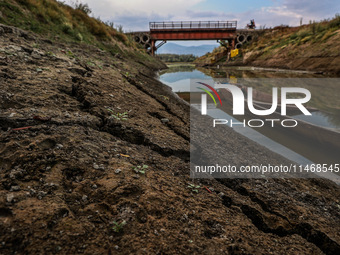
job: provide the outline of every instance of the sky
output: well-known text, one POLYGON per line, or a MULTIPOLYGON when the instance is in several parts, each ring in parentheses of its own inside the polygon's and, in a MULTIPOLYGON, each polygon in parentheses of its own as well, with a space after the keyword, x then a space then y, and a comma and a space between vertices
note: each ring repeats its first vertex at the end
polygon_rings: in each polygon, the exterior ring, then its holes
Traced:
MULTIPOLYGON (((111 21, 118 25, 122 25, 125 32, 136 31, 147 31, 149 27, 149 22, 156 21, 215 21, 236 20, 238 23, 238 28, 244 28, 250 19, 255 19, 256 27, 272 27, 283 24, 293 26, 299 26, 301 17, 304 25, 312 21, 319 21, 325 19, 334 17, 336 13, 340 13, 340 0, 164 0, 79 0, 77 2, 87 3, 92 11, 92 15, 104 21, 111 21)), ((202 42, 183 42, 182 45, 197 45, 202 44, 202 42)), ((78 0, 66 0, 64 3, 71 4, 78 0)))

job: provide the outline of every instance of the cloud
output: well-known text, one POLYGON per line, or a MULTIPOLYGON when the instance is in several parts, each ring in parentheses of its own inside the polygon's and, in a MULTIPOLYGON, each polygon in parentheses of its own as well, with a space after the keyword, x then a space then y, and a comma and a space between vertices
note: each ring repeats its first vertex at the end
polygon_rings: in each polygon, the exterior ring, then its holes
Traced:
MULTIPOLYGON (((121 1, 115 0, 81 0, 82 3, 87 3, 92 11, 92 15, 100 18, 105 21, 113 21, 114 23, 123 25, 124 30, 143 30, 148 29, 149 21, 154 21, 173 20, 173 17, 180 16, 184 16, 185 11, 205 0, 173 0, 169 1, 153 0, 125 0, 121 1)), ((77 0, 66 0, 65 3, 72 5, 77 0)))
MULTIPOLYGON (((131 18, 133 18, 133 15, 141 15, 148 16, 156 14, 162 16, 166 16, 171 15, 182 12, 203 1, 204 0, 173 0, 169 1, 153 0, 125 0, 121 1, 113 0, 85 0, 79 2, 87 3, 96 15, 100 15, 103 19, 107 19, 114 18, 120 16, 132 15, 131 18)), ((66 0, 66 3, 70 4, 75 1, 71 0, 66 0)))
POLYGON ((314 17, 317 19, 322 19, 326 17, 331 16, 335 14, 335 11, 339 11, 340 9, 340 1, 336 0, 324 0, 320 1, 314 0, 315 1, 309 0, 298 0, 300 1, 292 0, 283 0, 282 5, 287 10, 293 12, 298 15, 303 16, 307 16, 314 17))
POLYGON ((235 20, 239 23, 237 25, 239 29, 245 28, 250 19, 255 19, 257 27, 264 26, 268 27, 272 27, 283 24, 291 25, 297 25, 299 22, 300 16, 293 12, 287 10, 283 11, 281 7, 273 8, 267 8, 263 7, 255 10, 239 13, 230 13, 222 12, 206 11, 202 12, 196 11, 187 11, 186 14, 187 20, 226 20, 226 16, 228 20, 235 20))
MULTIPOLYGON (((269 7, 263 7, 259 6, 249 11, 236 13, 226 12, 222 9, 224 5, 221 5, 221 11, 203 10, 196 10, 195 5, 205 0, 174 0, 170 1, 152 0, 125 0, 121 1, 115 0, 83 0, 82 2, 87 3, 92 10, 95 17, 99 17, 105 21, 112 21, 116 24, 122 24, 125 31, 133 31, 148 30, 148 25, 150 21, 186 21, 191 20, 196 21, 200 20, 204 21, 209 20, 238 20, 238 28, 244 28, 250 19, 255 19, 257 26, 261 26, 272 27, 283 24, 294 26, 299 25, 300 18, 303 18, 304 23, 308 23, 310 19, 316 21, 334 16, 336 10, 340 10, 340 1, 336 0, 324 0, 320 1, 312 0, 273 0, 273 5, 269 7)), ((72 2, 72 0, 66 0, 66 4, 72 2)))
POLYGON ((195 11, 187 10, 185 14, 187 18, 191 18, 195 20, 224 20, 228 17, 228 20, 233 20, 237 19, 237 15, 233 13, 218 12, 214 11, 195 11), (225 15, 229 15, 227 16, 225 15))
POLYGON ((134 16, 128 15, 118 15, 113 19, 111 20, 116 24, 121 24, 123 27, 124 31, 128 32, 137 31, 147 31, 149 28, 149 22, 157 21, 170 20, 172 19, 172 16, 167 16, 167 17, 152 13, 153 14, 147 15, 132 15, 134 16))
POLYGON ((334 16, 336 10, 340 10, 340 1, 330 0, 317 1, 305 0, 298 0, 300 1, 292 0, 283 0, 279 6, 277 6, 262 8, 261 13, 266 16, 261 16, 266 20, 271 23, 268 19, 269 17, 273 21, 281 20, 281 23, 276 22, 276 25, 281 24, 286 24, 294 26, 298 25, 300 18, 303 18, 305 24, 311 21, 319 21, 323 19, 330 18, 334 16))
POLYGON ((300 20, 302 17, 304 25, 310 21, 319 21, 325 19, 334 17, 336 10, 340 10, 340 1, 330 0, 317 1, 305 0, 283 0, 280 5, 271 7, 262 8, 257 14, 259 22, 263 24, 261 25, 267 24, 267 26, 274 26, 284 24, 292 26, 296 26, 300 24, 300 20))

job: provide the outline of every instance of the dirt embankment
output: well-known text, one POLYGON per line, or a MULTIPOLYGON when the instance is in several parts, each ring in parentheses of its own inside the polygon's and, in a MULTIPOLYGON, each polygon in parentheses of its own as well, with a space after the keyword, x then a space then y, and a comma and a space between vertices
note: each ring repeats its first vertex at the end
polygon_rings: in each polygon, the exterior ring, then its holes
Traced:
POLYGON ((288 69, 293 70, 305 70, 326 73, 340 74, 340 46, 339 42, 340 38, 340 29, 327 31, 323 33, 312 32, 312 25, 301 28, 283 29, 275 29, 263 35, 263 38, 260 37, 258 41, 243 51, 243 64, 247 65, 263 67, 288 69))
POLYGON ((229 66, 236 65, 241 65, 272 68, 277 68, 295 70, 305 70, 323 73, 340 74, 340 46, 339 42, 340 38, 340 16, 337 16, 329 21, 324 21, 298 27, 280 27, 259 31, 254 42, 250 43, 244 44, 239 56, 226 63, 226 57, 214 62, 219 59, 219 55, 224 49, 221 47, 195 60, 195 62, 198 66, 211 65, 225 65, 229 66))
MULTIPOLYGON (((150 62, 148 56, 125 53, 115 55, 87 45, 55 43, 30 33, 1 25, 0 49, 0 254, 338 254, 340 247, 340 189, 333 182, 318 179, 302 180, 189 180, 189 107, 184 104, 165 86, 153 78, 153 71, 160 67, 160 63, 150 62), (200 186, 196 192, 187 187, 190 182, 200 186)), ((230 128, 225 142, 230 145, 230 160, 247 163, 248 161, 282 163, 284 159, 235 133, 230 128)))

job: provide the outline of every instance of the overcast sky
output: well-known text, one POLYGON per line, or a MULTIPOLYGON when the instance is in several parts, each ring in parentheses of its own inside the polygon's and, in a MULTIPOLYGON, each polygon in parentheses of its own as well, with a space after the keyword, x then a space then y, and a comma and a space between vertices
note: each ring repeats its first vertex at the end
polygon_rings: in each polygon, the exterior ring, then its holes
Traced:
MULTIPOLYGON (((324 19, 334 17, 337 12, 340 12, 340 0, 157 0, 81 0, 82 3, 87 3, 92 10, 92 15, 100 18, 105 21, 113 21, 115 24, 123 26, 124 31, 147 31, 150 21, 199 21, 238 20, 238 28, 244 28, 250 19, 255 19, 257 27, 263 26, 272 27, 283 24, 294 26, 298 26, 302 17, 304 25, 311 20, 318 21, 324 19)), ((75 0, 65 0, 66 3, 71 4, 75 0)))

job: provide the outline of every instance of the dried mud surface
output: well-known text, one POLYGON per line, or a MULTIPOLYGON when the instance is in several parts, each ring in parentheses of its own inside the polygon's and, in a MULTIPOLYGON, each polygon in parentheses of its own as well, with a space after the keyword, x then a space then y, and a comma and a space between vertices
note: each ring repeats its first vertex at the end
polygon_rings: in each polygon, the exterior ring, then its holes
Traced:
MULTIPOLYGON (((0 254, 340 254, 340 188, 330 181, 318 179, 300 180, 291 179, 239 180, 190 180, 189 175, 189 107, 181 101, 164 85, 152 77, 154 71, 162 66, 156 60, 153 64, 124 55, 107 53, 92 46, 56 43, 14 28, 1 26, 0 31, 0 254), (145 174, 133 172, 133 167, 148 165, 145 174), (196 194, 187 187, 190 182, 201 186, 196 194), (127 223, 117 233, 114 222, 127 223)), ((283 163, 285 159, 236 134, 231 130, 226 130, 226 141, 230 146, 230 161, 234 163, 261 162, 283 163)))

